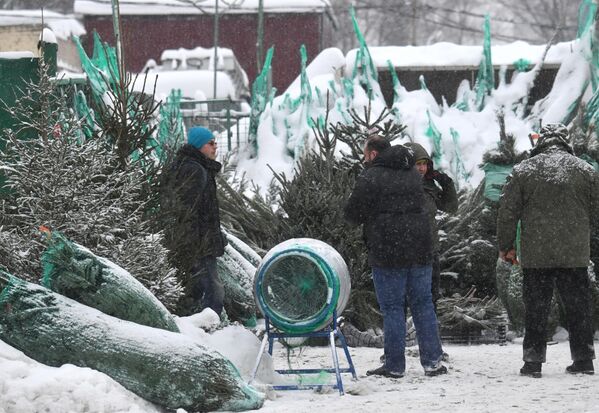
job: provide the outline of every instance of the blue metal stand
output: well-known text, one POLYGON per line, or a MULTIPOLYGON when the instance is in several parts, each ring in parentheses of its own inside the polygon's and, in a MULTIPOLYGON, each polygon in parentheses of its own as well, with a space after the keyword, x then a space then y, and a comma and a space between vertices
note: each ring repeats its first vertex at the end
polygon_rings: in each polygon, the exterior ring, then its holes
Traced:
POLYGON ((358 379, 355 370, 347 345, 345 338, 338 326, 337 321, 337 314, 335 310, 333 315, 333 319, 330 325, 323 330, 299 334, 277 332, 271 325, 268 317, 265 317, 265 322, 266 330, 254 368, 250 378, 249 384, 254 380, 264 352, 267 342, 268 344, 268 352, 272 356, 274 340, 280 338, 308 337, 328 337, 333 363, 333 368, 317 369, 294 369, 274 370, 279 374, 318 374, 324 371, 336 374, 336 383, 330 384, 308 384, 286 385, 275 385, 272 389, 279 390, 295 390, 318 389, 328 387, 339 390, 340 396, 344 394, 341 373, 351 373, 354 379, 358 379), (338 337, 341 344, 348 362, 349 367, 345 368, 340 368, 335 341, 338 337))

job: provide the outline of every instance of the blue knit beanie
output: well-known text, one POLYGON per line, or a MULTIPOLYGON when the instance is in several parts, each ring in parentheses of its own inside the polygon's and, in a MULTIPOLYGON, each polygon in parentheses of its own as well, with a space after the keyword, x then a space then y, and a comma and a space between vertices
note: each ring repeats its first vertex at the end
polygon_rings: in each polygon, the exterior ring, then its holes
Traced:
POLYGON ((202 127, 193 127, 189 128, 187 142, 197 149, 199 149, 212 139, 214 139, 214 135, 209 129, 202 127))

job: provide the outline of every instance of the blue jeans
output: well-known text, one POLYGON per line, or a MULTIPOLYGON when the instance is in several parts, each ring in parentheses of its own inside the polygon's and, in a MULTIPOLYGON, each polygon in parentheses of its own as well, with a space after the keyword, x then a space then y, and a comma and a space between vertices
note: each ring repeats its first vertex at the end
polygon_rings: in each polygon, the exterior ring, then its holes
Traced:
POLYGON ((427 370, 437 368, 442 358, 442 348, 438 331, 437 320, 433 306, 431 290, 431 265, 402 268, 388 268, 372 267, 375 290, 380 308, 383 315, 384 331, 385 366, 387 370, 401 373, 405 372, 405 346, 406 326, 404 309, 406 298, 411 310, 415 326, 420 355, 421 365, 427 370))

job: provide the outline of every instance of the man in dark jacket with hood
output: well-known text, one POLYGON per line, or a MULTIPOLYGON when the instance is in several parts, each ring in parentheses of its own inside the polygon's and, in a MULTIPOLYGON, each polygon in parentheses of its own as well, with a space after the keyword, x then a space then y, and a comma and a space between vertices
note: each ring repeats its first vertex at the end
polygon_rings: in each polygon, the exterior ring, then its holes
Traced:
POLYGON ((456 190, 452 179, 447 175, 434 169, 433 161, 426 150, 420 144, 409 142, 404 145, 413 151, 416 164, 416 168, 422 177, 425 194, 426 210, 428 214, 433 245, 432 274, 432 289, 433 303, 436 303, 440 296, 440 274, 439 251, 439 241, 438 228, 436 217, 438 210, 449 213, 453 213, 457 211, 458 205, 458 200, 456 190))
POLYGON ((520 260, 523 272, 523 296, 525 308, 525 335, 523 343, 523 355, 524 365, 520 371, 522 375, 541 378, 541 366, 546 360, 546 327, 554 286, 558 291, 565 310, 573 364, 567 367, 567 372, 593 374, 594 370, 593 361, 594 357, 591 288, 587 271, 590 255, 590 236, 591 220, 596 216, 599 205, 599 176, 590 165, 572 154, 567 127, 560 124, 550 124, 541 128, 539 141, 531 152, 531 157, 515 166, 512 173, 503 189, 498 213, 497 230, 500 258, 512 263, 518 263, 516 252, 517 227, 520 221, 520 260))
POLYGON ((186 287, 196 306, 201 302, 203 308, 211 307, 219 316, 223 308, 224 289, 218 275, 216 258, 224 254, 225 239, 221 232, 215 175, 221 170, 221 164, 216 159, 217 144, 211 131, 202 127, 192 127, 188 133, 188 143, 181 147, 170 167, 166 182, 166 194, 163 198, 163 207, 170 216, 169 224, 165 230, 166 243, 178 266, 186 275, 186 287))
POLYGON ((364 148, 366 168, 358 178, 354 189, 345 207, 346 220, 356 224, 362 224, 368 251, 369 263, 372 267, 375 290, 384 321, 384 334, 385 364, 377 369, 368 371, 367 375, 379 375, 387 377, 402 377, 405 370, 405 314, 404 305, 407 299, 412 312, 417 334, 421 363, 428 377, 448 372, 441 362, 442 352, 431 294, 431 268, 432 248, 430 227, 425 207, 424 193, 420 176, 414 167, 414 158, 411 151, 402 145, 392 146, 383 137, 373 136, 368 139, 364 148))

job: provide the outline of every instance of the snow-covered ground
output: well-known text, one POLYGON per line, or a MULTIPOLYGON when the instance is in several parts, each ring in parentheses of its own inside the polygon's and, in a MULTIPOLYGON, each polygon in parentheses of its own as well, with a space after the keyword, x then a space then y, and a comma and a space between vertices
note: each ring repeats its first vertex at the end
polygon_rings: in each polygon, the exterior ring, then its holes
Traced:
MULTIPOLYGON (((445 345, 445 351, 450 355, 448 375, 430 378, 425 377, 416 356, 407 357, 406 375, 401 379, 379 378, 365 375, 366 370, 379 365, 380 349, 368 348, 351 348, 350 352, 357 369, 359 380, 353 383, 348 375, 344 375, 345 396, 340 396, 336 391, 320 394, 310 391, 278 391, 276 400, 267 400, 261 412, 278 412, 297 413, 310 411, 343 412, 438 412, 597 412, 599 408, 599 376, 572 375, 566 374, 564 368, 570 364, 568 341, 548 346, 547 359, 541 380, 518 375, 521 364, 521 340, 505 345, 445 345)), ((330 353, 327 348, 309 348, 304 350, 301 360, 312 366, 319 363, 330 363, 330 353)), ((279 349, 275 355, 275 368, 286 368, 286 351, 279 349)))
MULTIPOLYGON (((331 355, 328 347, 309 347, 293 350, 290 356, 282 345, 276 344, 273 359, 264 356, 256 385, 269 396, 260 412, 277 412, 300 413, 311 411, 342 412, 475 412, 596 412, 599 407, 599 376, 569 375, 564 372, 565 365, 570 364, 568 341, 561 341, 548 347, 547 359, 541 380, 518 376, 518 371, 521 366, 521 338, 507 345, 446 345, 445 349, 451 358, 448 363, 449 375, 431 378, 425 377, 414 352, 416 347, 409 348, 406 375, 403 379, 391 379, 365 376, 366 370, 378 365, 381 350, 373 348, 349 348, 360 379, 353 381, 350 374, 343 374, 346 395, 340 396, 336 390, 317 391, 271 391, 264 383, 273 380, 272 369, 331 367, 331 355)), ((0 340, 0 413, 67 412, 112 413, 141 413, 164 412, 160 408, 136 396, 107 376, 94 370, 67 365, 57 368, 41 365, 0 340)), ((209 335, 197 327, 206 327, 206 317, 196 315, 178 320, 183 333, 217 349, 236 364, 244 378, 249 378, 259 347, 259 340, 250 332, 239 326, 230 326, 209 335)), ((346 360, 339 348, 341 365, 346 366, 346 360)), ((185 413, 181 408, 177 413, 185 413)))

